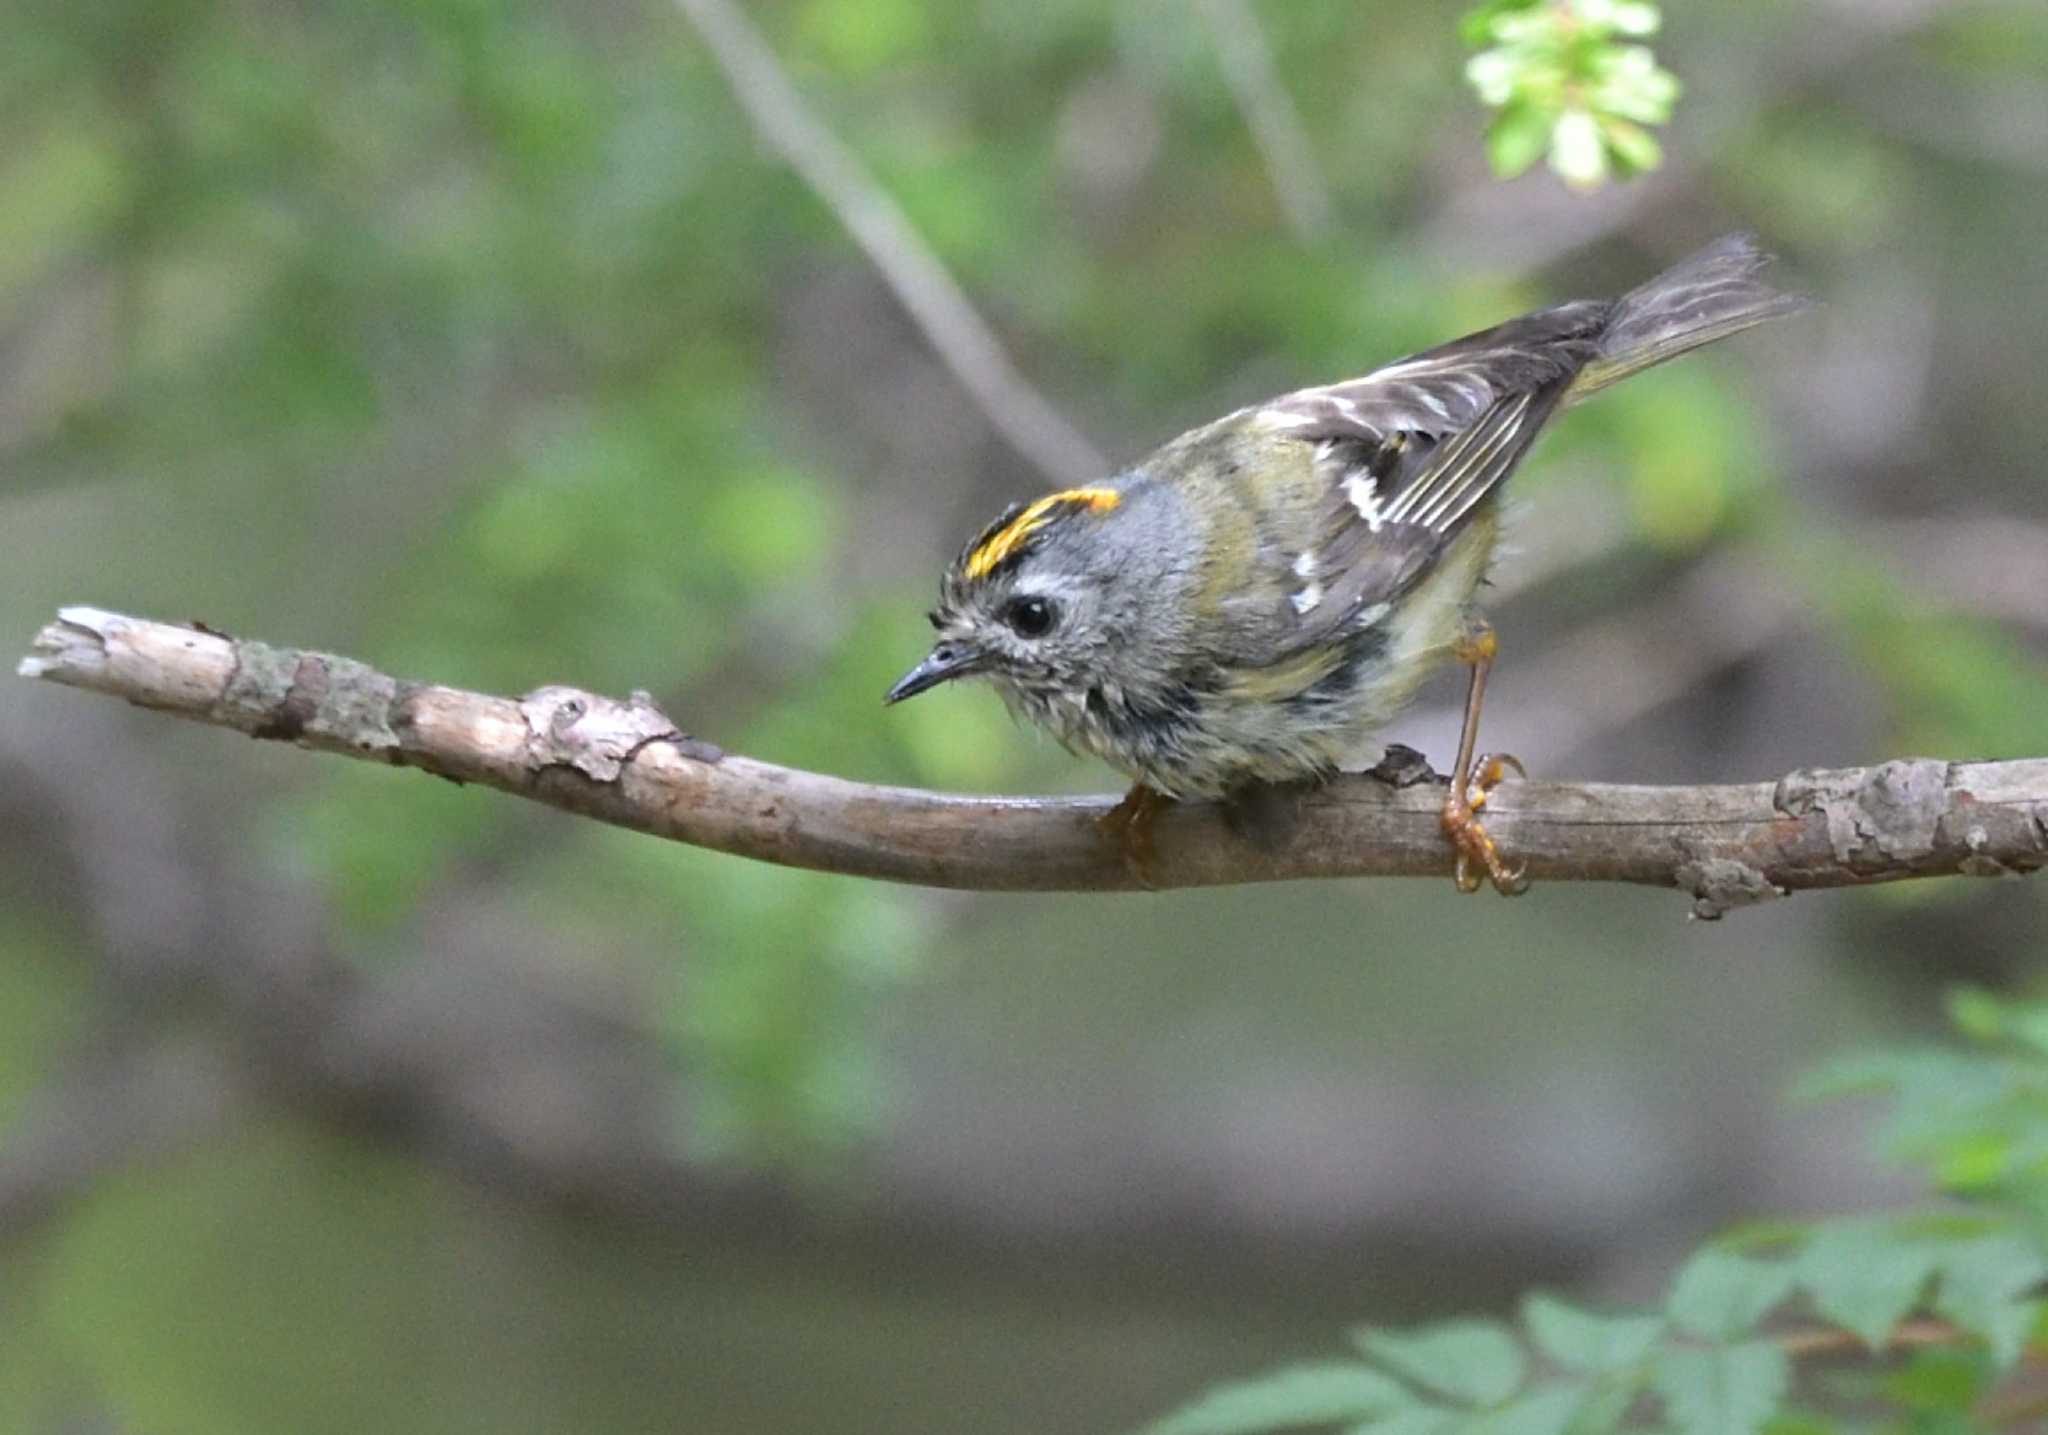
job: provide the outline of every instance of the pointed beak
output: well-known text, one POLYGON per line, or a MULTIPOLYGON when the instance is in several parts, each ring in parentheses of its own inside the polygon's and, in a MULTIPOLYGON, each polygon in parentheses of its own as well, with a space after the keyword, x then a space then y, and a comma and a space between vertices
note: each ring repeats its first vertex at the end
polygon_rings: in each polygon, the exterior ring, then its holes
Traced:
POLYGON ((927 657, 903 676, 885 695, 885 705, 899 702, 950 680, 980 671, 986 660, 982 653, 964 644, 948 641, 937 645, 927 657))

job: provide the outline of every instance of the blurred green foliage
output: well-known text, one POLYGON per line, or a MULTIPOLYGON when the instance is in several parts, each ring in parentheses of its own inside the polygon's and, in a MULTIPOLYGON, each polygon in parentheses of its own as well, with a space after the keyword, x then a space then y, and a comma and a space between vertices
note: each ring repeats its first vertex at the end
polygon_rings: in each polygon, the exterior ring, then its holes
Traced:
MULTIPOLYGON (((848 594, 866 490, 795 392, 766 373, 778 288, 835 245, 830 214, 770 166, 683 24, 666 14, 622 27, 540 5, 419 1, 324 14, 276 8, 30 6, 36 65, 10 107, 27 120, 7 173, 5 292, 23 296, 88 260, 120 286, 109 345, 89 381, 55 385, 9 465, 17 483, 73 484, 129 473, 216 521, 209 557, 109 596, 234 622, 251 586, 270 592, 289 635, 371 654, 387 669, 514 692, 545 678, 616 690, 649 685, 753 752, 854 774, 973 787, 1048 780, 1070 770, 1033 754, 985 699, 948 700, 850 724, 914 647, 923 578, 848 594)), ((1076 350, 1067 398, 1101 387, 1120 407, 1177 406, 1218 375, 1284 347, 1292 360, 1272 386, 1426 343, 1542 297, 1478 280, 1467 293, 1410 282, 1398 252, 1304 255, 1277 243, 1236 115, 1199 33, 1140 7, 1018 15, 820 0, 767 13, 793 73, 842 112, 877 173, 948 262, 1010 319, 1076 350), (1073 173, 1074 119, 1055 98, 1122 63, 1166 146, 1112 214, 1044 206, 1073 173), (1089 257, 1106 242, 1143 260, 1109 267, 1089 257)), ((694 953, 676 1034, 685 1063, 741 1082, 730 1096, 762 1151, 802 1150, 870 1103, 827 1096, 849 1078, 847 1014, 882 972, 902 971, 914 899, 834 882, 726 870, 706 889, 667 855, 631 906, 694 953), (842 993, 763 1022, 757 983, 788 966, 793 987, 842 993), (780 920, 762 925, 743 894, 765 883, 780 920)), ((405 919, 453 871, 523 851, 536 824, 481 797, 324 769, 256 824, 276 862, 322 881, 361 954, 395 960, 415 938, 405 919)), ((1745 470, 1745 453, 1708 453, 1634 479, 1652 531, 1695 542, 1718 510, 1698 496, 1745 470)), ((1309 16, 1275 33, 1292 73, 1357 63, 1365 38, 1309 16)), ((1384 188, 1377 166, 1347 164, 1333 179, 1362 203, 1384 188)), ((1410 39, 1443 55, 1449 36, 1416 20, 1410 39)), ((1398 127, 1375 140, 1381 167, 1400 155, 1398 127)), ((522 863, 588 865, 576 847, 522 863)))
POLYGON ((2007 1003, 1982 990, 1959 990, 1950 1011, 1970 1046, 1883 1050, 1839 1058, 1801 1084, 1807 1100, 1880 1093, 1892 1106, 1881 1132, 1886 1155, 1921 1170, 1952 1204, 1906 1215, 1760 1223, 1697 1251, 1675 1274, 1661 1310, 1592 1314, 1543 1293, 1524 1298, 1520 1325, 1462 1319, 1412 1331, 1364 1328, 1356 1336, 1366 1361, 1297 1366, 1220 1387, 1147 1428, 1148 1435, 1251 1435, 1272 1430, 1340 1425, 1356 1435, 1589 1435, 1648 1429, 1690 1435, 1821 1435, 1869 1429, 1908 1431, 2032 1427, 2033 1406, 1978 1423, 1972 1414, 2031 1345, 2048 1342, 2048 1307, 2040 1293, 2048 1271, 2048 1005, 2007 1003), (1944 1339, 1911 1342, 1879 1388, 1862 1381, 1843 1414, 1826 1413, 1818 1390, 1794 1388, 1794 1356, 1832 1345, 1830 1328, 1847 1336, 1844 1349, 1894 1356, 1893 1333, 1916 1312, 1946 1322, 1944 1339), (1812 1321, 1794 1329, 1782 1318, 1794 1306, 1812 1321), (1893 1410, 1880 1424, 1869 1417, 1873 1398, 1893 1410))
MULTIPOLYGON (((248 626, 249 593, 263 592, 279 633, 365 653, 392 670, 511 692, 549 678, 616 690, 648 685, 738 747, 851 774, 966 787, 1101 781, 1018 738, 985 699, 954 694, 874 721, 849 722, 915 646, 923 576, 876 581, 871 544, 912 505, 944 512, 908 565, 928 568, 1001 491, 919 472, 904 492, 863 476, 888 450, 887 397, 852 418, 822 416, 821 376, 775 374, 784 297, 822 263, 852 264, 826 211, 762 155, 716 72, 678 19, 422 0, 333 11, 107 3, 24 7, 4 106, 15 138, 0 178, 0 293, 16 308, 68 281, 85 286, 92 343, 55 353, 24 389, 29 410, 7 465, 16 490, 140 478, 152 497, 104 538, 115 600, 248 626), (148 564, 175 512, 202 523, 178 564, 148 564)), ((945 259, 1011 328, 1021 351, 1063 345, 1056 395, 1087 416, 1164 411, 1122 454, 1244 392, 1347 371, 1544 300, 1542 290, 1486 275, 1435 276, 1374 216, 1426 163, 1424 95, 1449 84, 1452 37, 1433 13, 1394 11, 1359 29, 1323 7, 1262 14, 1286 74, 1312 109, 1353 241, 1308 254, 1286 241, 1203 34, 1148 5, 946 9, 815 0, 764 9, 772 39, 945 259), (1094 150, 1128 167, 1113 190, 1091 176, 1094 150)), ((586 865, 596 834, 530 853, 536 822, 474 795, 322 768, 250 824, 275 862, 321 881, 364 957, 400 958, 421 896, 469 862, 586 865)), ((1814 526, 1780 504, 1773 465, 1725 371, 1702 363, 1645 381, 1565 427, 1530 469, 1527 492, 1569 461, 1608 477, 1641 542, 1679 558, 1760 523, 1814 526)), ((1496 160, 1545 133, 1558 168, 1577 183, 1642 165, 1674 89, 1632 41, 1657 27, 1654 5, 1503 1, 1467 17, 1496 160), (1569 140, 1577 115, 1601 127, 1597 156, 1569 140)), ((1897 731, 1917 747, 2020 751, 2014 716, 2040 688, 2040 666, 1994 629, 1940 613, 1900 625, 1907 595, 1871 565, 1848 561, 1803 570, 1896 697, 1897 731)), ((720 970, 802 963, 826 987, 907 967, 897 934, 918 926, 910 898, 714 865, 719 882, 648 881, 629 905, 720 970), (763 881, 786 894, 773 928, 750 923, 742 894, 763 881)), ((1885 145, 1806 124, 1761 132, 1741 179, 1791 227, 1833 233, 1884 203, 1885 145)), ((767 1030, 728 985, 708 983, 676 1035, 685 1045, 763 1042, 786 1109, 761 1131, 822 1133, 840 1117, 801 1113, 844 1072, 840 1000, 767 1030)), ((1990 44, 1965 23, 1942 32, 1955 54, 1990 44)), ((864 337, 844 334, 836 361, 858 363, 864 337)))
MULTIPOLYGON (((816 197, 766 150, 679 10, 616 0, 384 0, 329 8, 253 0, 17 0, 0 64, 0 627, 25 636, 60 602, 88 601, 356 655, 398 674, 512 693, 553 681, 652 693, 687 727, 738 752, 849 776, 967 790, 1106 789, 1116 779, 1014 730, 988 693, 943 692, 883 715, 878 694, 920 649, 935 575, 965 533, 1042 481, 1001 447, 816 197)), ((1296 240, 1206 30, 1180 0, 763 0, 747 7, 803 94, 902 207, 1048 395, 1120 462, 1243 401, 1360 370, 1544 302, 1620 289, 1719 229, 1752 223, 1831 304, 1813 319, 1648 376, 1562 420, 1515 483, 1535 519, 1609 538, 1513 605, 1496 710, 1542 696, 1552 643, 1666 602, 1698 560, 1739 544, 1768 557, 1798 635, 1685 678, 1686 699, 1617 725, 1590 684, 1531 766, 1595 777, 1722 777, 1895 755, 2037 755, 2048 698, 2039 633, 1868 538, 1874 516, 2039 515, 2042 204, 2026 103, 2048 80, 2048 16, 2035 0, 1927 10, 1712 2, 1673 7, 1657 49, 1688 86, 1659 185, 1567 195, 1549 174, 1494 181, 1543 157, 1579 185, 1649 166, 1676 88, 1640 43, 1659 15, 1647 4, 1489 4, 1467 26, 1435 5, 1252 4, 1336 216, 1319 241, 1296 240)), ((959 900, 694 853, 411 775, 273 751, 139 717, 110 740, 82 696, 13 685, 0 700, 0 805, 0 1109, 11 1154, 46 1136, 36 1098, 137 1026, 238 1052, 260 1020, 198 1000, 190 966, 251 964, 296 940, 341 958, 393 1005, 461 969, 481 985, 558 989, 667 1057, 655 1158, 785 1173, 843 1200, 892 1133, 941 1145, 989 1125, 975 1079, 1072 1117, 1137 1110, 1052 1143, 1112 1197, 1146 1155, 1261 1231, 1296 1228, 1238 1188, 1294 1198, 1293 1171, 1344 1145, 1311 1120, 1264 1148, 1237 1102, 1327 1078, 1340 1096, 1621 1086, 1681 1115, 1712 1080, 1771 1071, 1821 1031, 1891 1022, 1882 995, 1920 949, 1866 897, 1755 914, 1755 952, 1685 929, 1662 893, 1551 891, 1512 911, 1408 883, 1100 901, 959 900), (136 884, 111 838, 170 823, 199 934, 177 964, 95 909, 136 884), (1171 1148, 1176 1121, 1232 1148, 1228 1178, 1171 1148), (926 1088, 962 1085, 953 1124, 899 1097, 919 1060, 926 1088), (45 768, 118 815, 41 802, 45 768)), ((335 1135, 258 1062, 248 1123, 180 1159, 104 1178, 0 1253, 0 1430, 74 1428, 112 1411, 137 1431, 915 1428, 930 1409, 980 1430, 1094 1429, 1191 1387, 1183 1368, 1266 1361, 1300 1329, 1231 1288, 1186 1324, 1076 1298, 1057 1234, 1019 1259, 1045 1286, 1014 1302, 982 1273, 951 1294, 775 1236, 742 1257, 707 1239, 648 1256, 647 1238, 469 1189, 353 1127, 335 1135)), ((1555 1421, 1565 1398, 1515 1381, 1500 1327, 1459 1327, 1221 1401, 1224 1410, 1353 1412, 1395 1387, 1415 1419, 1555 1421)), ((1586 1388, 1657 1390, 1701 1419, 1777 1379, 1743 1330, 1673 1349, 1665 1310, 1621 1318, 1535 1300, 1517 1331, 1586 1388)), ((1740 1257, 1799 1277, 1845 1329, 1869 1328, 1922 1258, 1911 1226, 1810 1231, 1740 1257)), ((1932 1076, 1933 1164, 1968 1194, 2020 1201, 2037 1157, 2031 1125, 1932 1076)), ((1935 909, 1944 953, 2039 943, 2039 894, 1926 884, 1894 899, 1935 909)), ((1988 1349, 1917 1356, 1879 1392, 1938 1430, 1991 1376, 1988 1349)), ((1056 1234, 1094 1208, 1036 1169, 982 1199, 1056 1234)), ((1220 1263, 1216 1233, 1195 1219, 1163 1264, 1220 1263)), ((1399 1252, 1372 1250, 1373 1300, 1399 1303, 1399 1252)), ((1491 1234, 1458 1232, 1458 1253, 1505 1282, 1491 1234)), ((1262 1246, 1217 1285, 1288 1267, 1262 1246)), ((2004 1292, 1969 1317, 2011 1340, 2004 1292)), ((1927 1235, 1952 1279, 1965 1240, 1927 1235)), ((1147 1233, 1181 1209, 1145 1191, 1147 1233)))
POLYGON ((15 1124, 37 1082, 74 1032, 83 1005, 82 974, 77 943, 35 921, 0 928, 0 1132, 15 1124))

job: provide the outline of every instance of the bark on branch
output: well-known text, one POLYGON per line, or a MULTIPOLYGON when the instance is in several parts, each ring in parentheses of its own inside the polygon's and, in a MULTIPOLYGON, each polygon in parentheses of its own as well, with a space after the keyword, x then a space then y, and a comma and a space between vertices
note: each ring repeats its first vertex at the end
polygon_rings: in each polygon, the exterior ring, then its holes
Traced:
MULTIPOLYGON (((245 733, 481 784, 617 825, 761 860, 852 875, 962 889, 1064 891, 1133 889, 1141 884, 1094 825, 1114 800, 968 797, 862 784, 746 759, 683 733, 643 694, 623 701, 559 686, 514 699, 395 679, 351 659, 232 638, 217 632, 74 606, 41 631, 18 671, 245 733)), ((1971 763, 1908 758, 1869 768, 1799 771, 1774 781, 1689 788, 1509 781, 1487 805, 1489 829, 1538 881, 1605 880, 1671 887, 1690 893, 1700 917, 1797 891, 1939 875, 2010 876, 2048 866, 2048 759, 1971 763)), ((1449 875, 1450 855, 1439 830, 1440 778, 1400 785, 1362 774, 1231 804, 1178 805, 1161 815, 1149 885, 1162 888, 1327 877, 1449 875)))

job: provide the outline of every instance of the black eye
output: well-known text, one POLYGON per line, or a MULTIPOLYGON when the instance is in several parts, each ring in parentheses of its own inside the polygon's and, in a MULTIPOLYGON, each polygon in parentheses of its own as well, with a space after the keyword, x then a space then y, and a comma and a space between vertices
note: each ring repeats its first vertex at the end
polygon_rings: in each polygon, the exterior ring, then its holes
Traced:
POLYGON ((1018 635, 1027 638, 1043 637, 1053 627, 1057 617, 1057 608, 1048 598, 1032 595, 1017 597, 1007 604, 1002 613, 1002 620, 1018 635))

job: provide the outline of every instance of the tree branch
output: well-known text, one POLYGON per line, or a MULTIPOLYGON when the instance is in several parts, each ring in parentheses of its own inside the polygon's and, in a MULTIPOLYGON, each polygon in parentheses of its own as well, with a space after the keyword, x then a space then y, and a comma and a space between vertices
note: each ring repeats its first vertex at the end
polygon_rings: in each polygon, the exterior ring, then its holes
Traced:
MULTIPOLYGON (((394 679, 351 659, 234 639, 219 633, 74 606, 40 632, 18 671, 245 733, 475 782, 620 826, 761 860, 852 875, 962 889, 1064 891, 1133 889, 1141 884, 1095 827, 1111 800, 968 797, 862 784, 733 756, 683 733, 643 694, 624 701, 557 686, 513 699, 394 679)), ((1703 918, 1790 892, 1938 875, 2008 876, 2048 866, 2048 758, 1973 764, 1911 758, 1863 769, 1799 771, 1773 782, 1688 788, 1510 781, 1486 807, 1490 830, 1536 880, 1618 881, 1684 889, 1703 918)), ((1149 885, 1163 888, 1350 876, 1447 876, 1451 860, 1438 826, 1439 781, 1358 775, 1310 789, 1256 792, 1237 803, 1176 805, 1159 818, 1149 885)))
POLYGON ((1004 440, 1059 487, 1109 472, 1107 461, 1064 415, 1017 371, 995 334, 904 212, 863 167, 853 152, 812 112, 748 17, 728 0, 674 0, 678 8, 698 32, 760 136, 775 149, 848 231, 941 358, 1004 440))
POLYGON ((1333 228, 1333 207, 1304 125, 1283 84, 1265 36, 1246 0, 1197 0, 1215 41, 1223 74, 1266 165, 1277 199, 1296 238, 1307 244, 1323 239, 1333 228))

